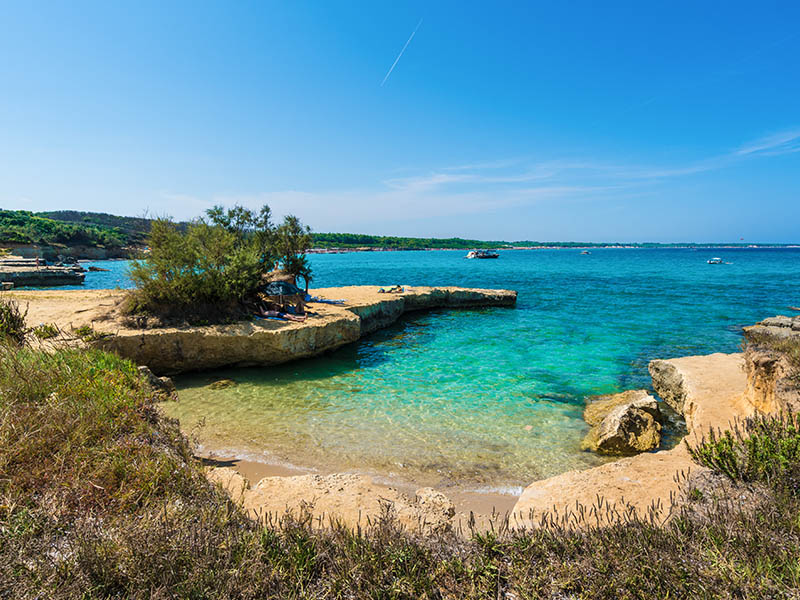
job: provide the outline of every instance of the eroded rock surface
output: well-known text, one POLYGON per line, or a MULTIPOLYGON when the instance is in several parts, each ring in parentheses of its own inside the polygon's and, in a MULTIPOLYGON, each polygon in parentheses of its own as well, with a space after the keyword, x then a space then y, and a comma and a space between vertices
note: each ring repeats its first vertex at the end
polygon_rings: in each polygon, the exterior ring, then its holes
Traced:
POLYGON ((177 390, 173 381, 168 377, 157 377, 147 366, 139 366, 138 371, 148 384, 156 393, 173 399, 177 397, 177 390))
POLYGON ((208 473, 209 479, 220 484, 236 503, 240 503, 253 518, 264 519, 269 516, 278 517, 288 512, 296 516, 310 513, 316 526, 327 526, 333 518, 352 528, 363 527, 390 515, 400 524, 410 530, 428 533, 451 528, 455 510, 453 503, 443 494, 430 488, 418 489, 414 499, 391 488, 375 484, 370 477, 352 474, 310 475, 283 477, 266 477, 253 486, 233 468, 229 467, 212 468, 208 473))
POLYGON ((343 305, 309 304, 310 317, 304 322, 261 320, 247 321, 234 324, 191 327, 138 328, 119 313, 119 306, 126 292, 110 290, 50 291, 11 291, 11 295, 30 306, 29 319, 33 322, 54 323, 64 330, 71 330, 82 325, 90 326, 99 333, 109 335, 93 344, 131 359, 161 375, 234 366, 269 366, 318 355, 356 341, 362 336, 393 323, 405 312, 439 308, 463 308, 489 306, 514 306, 517 293, 509 290, 488 290, 447 287, 413 287, 400 294, 380 294, 376 285, 311 290, 312 295, 330 299, 343 299, 343 305))
MULTIPOLYGON (((652 506, 661 507, 660 518, 669 517, 668 508, 681 490, 681 472, 686 476, 706 470, 693 462, 685 446, 681 444, 672 450, 641 454, 582 471, 572 471, 533 483, 526 488, 514 507, 513 518, 516 525, 537 526, 543 514, 558 515, 578 512, 581 505, 586 514, 600 500, 605 508, 585 520, 586 525, 616 522, 627 509, 646 517, 652 506)), ((694 444, 710 427, 724 429, 737 418, 751 415, 754 409, 744 398, 746 383, 743 355, 739 354, 714 354, 650 362, 650 369, 655 390, 684 416, 689 434, 688 441, 694 444)))
POLYGON ((746 398, 759 412, 800 412, 800 368, 791 361, 789 354, 798 352, 800 345, 800 317, 777 316, 766 319, 754 326, 745 328, 745 336, 751 344, 745 355, 745 367, 747 375, 746 398))
POLYGON ((664 360, 652 360, 648 366, 654 389, 661 398, 685 418, 688 433, 698 436, 706 434, 711 428, 724 429, 737 418, 749 417, 753 412, 753 408, 745 399, 746 376, 743 354, 717 354, 693 356, 664 360))
MULTIPOLYGON (((660 411, 656 399, 645 393, 641 396, 641 391, 635 391, 639 393, 634 399, 614 406, 590 432, 584 440, 583 448, 603 454, 616 455, 628 455, 651 450, 659 446, 661 438, 660 411)), ((596 406, 591 417, 595 419, 598 411, 596 406)))
POLYGON ((608 414, 615 408, 649 396, 647 390, 629 390, 620 393, 593 397, 591 401, 585 406, 583 413, 584 420, 591 426, 598 426, 608 414))

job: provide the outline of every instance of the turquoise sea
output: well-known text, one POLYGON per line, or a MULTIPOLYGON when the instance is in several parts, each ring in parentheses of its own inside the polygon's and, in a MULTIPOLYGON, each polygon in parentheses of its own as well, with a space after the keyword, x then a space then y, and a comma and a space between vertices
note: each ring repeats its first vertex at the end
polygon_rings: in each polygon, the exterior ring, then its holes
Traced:
MULTIPOLYGON (((275 368, 241 369, 179 377, 180 401, 164 407, 194 432, 205 449, 225 455, 332 470, 356 470, 432 484, 512 491, 537 479, 603 461, 578 447, 587 429, 580 415, 587 396, 649 386, 648 360, 713 352, 735 352, 741 344, 741 327, 800 304, 800 249, 595 249, 585 256, 578 250, 502 251, 498 260, 466 260, 462 251, 356 253, 312 256, 315 288, 358 284, 447 285, 516 289, 519 293, 517 308, 434 312, 408 315, 397 325, 329 355, 275 368), (217 378, 231 378, 239 384, 219 391, 207 388, 217 378), (731 264, 707 265, 710 257, 719 256, 731 264)), ((112 273, 88 273, 86 287, 125 287, 124 262, 103 262, 112 273)))

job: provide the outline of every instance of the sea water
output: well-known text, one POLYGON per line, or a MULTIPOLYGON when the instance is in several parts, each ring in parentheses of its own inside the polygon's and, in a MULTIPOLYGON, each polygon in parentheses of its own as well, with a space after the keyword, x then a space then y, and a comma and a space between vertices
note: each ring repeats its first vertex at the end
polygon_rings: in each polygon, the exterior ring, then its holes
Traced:
MULTIPOLYGON (((180 402, 164 405, 208 452, 329 470, 360 471, 434 485, 457 485, 469 489, 514 490, 536 479, 597 464, 605 460, 579 448, 587 429, 581 414, 587 397, 650 386, 647 364, 650 359, 739 350, 742 327, 800 304, 800 249, 593 249, 589 255, 563 250, 502 251, 497 260, 466 260, 460 251, 354 253, 310 256, 314 272, 313 287, 356 285, 444 285, 513 289, 519 291, 517 307, 413 313, 389 328, 325 356, 277 367, 222 370, 178 377, 180 402), (237 385, 212 390, 208 384, 223 377, 237 385), (709 265, 706 260, 718 255, 731 264, 709 265)), ((103 263, 112 273, 88 273, 85 287, 125 287, 124 263, 103 263)))

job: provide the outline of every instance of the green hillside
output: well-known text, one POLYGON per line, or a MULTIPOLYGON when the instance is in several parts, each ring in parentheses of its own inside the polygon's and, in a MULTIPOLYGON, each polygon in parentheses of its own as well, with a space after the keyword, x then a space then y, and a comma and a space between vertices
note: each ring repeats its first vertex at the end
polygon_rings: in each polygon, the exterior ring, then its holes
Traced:
POLYGON ((367 234, 333 233, 313 233, 312 238, 314 247, 321 248, 356 248, 363 247, 419 250, 430 248, 468 249, 473 248, 495 248, 507 246, 509 242, 472 240, 459 238, 422 238, 368 235, 367 234))
POLYGON ((63 211, 53 211, 37 213, 37 216, 91 228, 92 227, 114 230, 121 232, 129 244, 144 244, 149 231, 152 220, 147 218, 119 216, 105 213, 100 213, 67 210, 63 211))
POLYGON ((17 211, 0 209, 0 244, 36 244, 59 245, 81 245, 111 248, 121 247, 129 243, 129 235, 119 228, 90 223, 75 223, 52 219, 29 211, 17 211))

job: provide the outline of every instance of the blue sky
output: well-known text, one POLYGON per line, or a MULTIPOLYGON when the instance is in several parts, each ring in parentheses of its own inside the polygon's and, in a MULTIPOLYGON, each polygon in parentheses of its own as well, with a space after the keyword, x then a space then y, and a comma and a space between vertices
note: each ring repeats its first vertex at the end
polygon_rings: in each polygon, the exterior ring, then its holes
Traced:
POLYGON ((516 240, 725 241, 800 242, 800 2, 538 3, 526 2, 78 2, 0 2, 0 207, 35 210, 72 209, 192 218, 215 203, 272 206, 276 214, 296 213, 315 230, 516 240))

